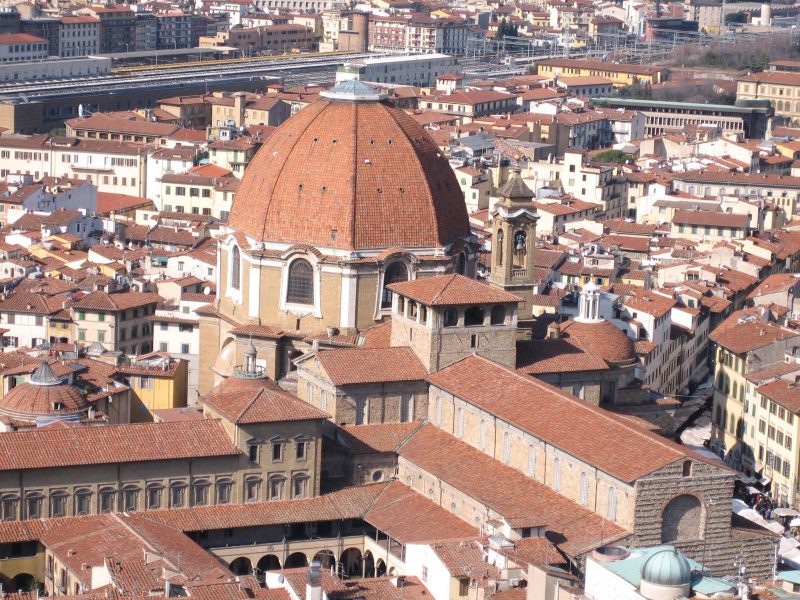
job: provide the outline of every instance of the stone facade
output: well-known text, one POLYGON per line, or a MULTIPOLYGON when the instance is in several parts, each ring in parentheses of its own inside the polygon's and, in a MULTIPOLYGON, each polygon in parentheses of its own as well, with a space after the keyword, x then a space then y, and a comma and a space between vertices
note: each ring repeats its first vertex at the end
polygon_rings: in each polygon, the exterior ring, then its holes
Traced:
POLYGON ((395 294, 392 309, 391 346, 409 346, 429 372, 434 372, 474 353, 508 366, 514 366, 516 358, 517 314, 516 303, 503 303, 455 306, 425 306, 395 294), (473 315, 477 315, 477 321, 469 321, 473 315))
POLYGON ((764 577, 772 572, 775 539, 766 534, 751 535, 732 529, 730 505, 733 491, 734 472, 699 461, 680 461, 636 482, 635 489, 636 500, 633 535, 629 541, 630 545, 655 546, 665 543, 671 544, 693 559, 707 566, 714 574, 731 575, 736 573, 736 564, 745 559, 748 576, 764 577))
POLYGON ((635 522, 636 488, 615 478, 591 465, 567 454, 555 447, 479 408, 432 385, 429 419, 437 426, 472 446, 546 485, 567 498, 583 505, 626 529, 633 530, 635 522), (609 498, 612 494, 616 500, 609 511, 609 498), (582 492, 587 486, 590 491, 583 502, 582 492))
POLYGON ((313 354, 299 361, 297 370, 298 386, 297 395, 303 400, 319 409, 329 413, 333 422, 342 425, 355 425, 381 423, 393 423, 412 420, 422 420, 428 413, 428 386, 426 381, 409 381, 357 384, 336 386, 325 372, 318 359, 313 354), (407 417, 403 418, 402 402, 406 402, 409 408, 407 417), (367 406, 357 415, 356 407, 363 403, 367 406))

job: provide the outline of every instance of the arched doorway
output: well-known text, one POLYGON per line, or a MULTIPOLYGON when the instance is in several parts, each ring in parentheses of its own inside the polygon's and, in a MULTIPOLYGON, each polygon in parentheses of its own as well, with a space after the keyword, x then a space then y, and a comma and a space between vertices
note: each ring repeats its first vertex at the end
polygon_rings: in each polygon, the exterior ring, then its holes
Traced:
POLYGON ((689 540, 698 540, 703 538, 703 511, 701 501, 694 495, 685 494, 675 497, 666 505, 662 514, 662 542, 666 543, 689 540))
POLYGON ((335 555, 331 551, 325 550, 319 552, 314 556, 313 561, 319 562, 322 569, 327 570, 334 570, 335 572, 336 564, 335 555))
POLYGON ((269 554, 264 556, 258 561, 257 566, 258 571, 261 572, 274 570, 278 570, 281 568, 279 558, 273 554, 269 554))
POLYGON ((299 568, 308 566, 308 562, 307 558, 305 554, 301 552, 296 552, 289 555, 285 561, 284 568, 288 569, 293 568, 299 568))
POLYGON ((363 571, 363 561, 361 551, 356 548, 348 548, 341 554, 340 559, 339 574, 349 578, 362 577, 363 571))
POLYGON ((378 560, 376 564, 376 577, 381 577, 385 576, 387 572, 386 565, 383 559, 378 559, 378 560))
POLYGON ((375 577, 375 563, 374 558, 371 552, 367 551, 364 555, 364 577, 370 578, 375 577))
POLYGON ((230 564, 230 568, 232 572, 236 575, 247 575, 252 571, 252 567, 250 559, 244 557, 240 557, 233 560, 230 564))
POLYGON ((9 592, 24 592, 33 591, 35 586, 35 580, 32 574, 25 573, 20 573, 12 578, 9 592))

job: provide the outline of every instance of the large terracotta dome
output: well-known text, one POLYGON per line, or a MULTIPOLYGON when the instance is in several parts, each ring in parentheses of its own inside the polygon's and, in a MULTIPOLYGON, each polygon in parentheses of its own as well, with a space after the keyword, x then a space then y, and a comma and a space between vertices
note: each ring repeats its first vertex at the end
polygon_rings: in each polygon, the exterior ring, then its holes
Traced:
POLYGON ((340 84, 284 123, 266 142, 248 166, 238 190, 228 221, 230 227, 258 241, 311 244, 315 246, 348 250, 378 249, 399 246, 407 249, 441 247, 469 234, 468 218, 462 194, 452 169, 430 136, 410 116, 386 103, 385 96, 356 80, 340 84))
POLYGON ((44 361, 32 375, 29 382, 18 385, 7 392, 0 402, 0 415, 32 422, 42 418, 53 418, 57 419, 72 418, 79 418, 87 413, 90 406, 87 401, 75 387, 64 383, 57 378, 48 364, 44 361))
POLYGON ((587 351, 596 356, 600 357, 612 366, 625 366, 633 364, 637 361, 634 343, 622 330, 605 320, 591 323, 581 322, 577 320, 569 320, 561 325, 560 332, 562 337, 577 343, 587 351))

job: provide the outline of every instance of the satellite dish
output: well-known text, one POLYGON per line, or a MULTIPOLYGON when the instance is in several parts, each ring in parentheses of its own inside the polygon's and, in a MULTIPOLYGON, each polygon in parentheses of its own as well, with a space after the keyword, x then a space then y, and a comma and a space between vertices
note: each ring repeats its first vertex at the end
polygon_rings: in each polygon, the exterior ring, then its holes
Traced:
POLYGON ((205 295, 210 295, 211 293, 211 288, 207 286, 205 288, 204 286, 203 293, 205 295))
POLYGON ((82 104, 79 104, 78 108, 78 112, 79 118, 83 118, 84 114, 84 109, 82 104))
POLYGON ((278 576, 278 582, 281 584, 283 584, 285 580, 285 578, 283 574, 282 574, 278 576))

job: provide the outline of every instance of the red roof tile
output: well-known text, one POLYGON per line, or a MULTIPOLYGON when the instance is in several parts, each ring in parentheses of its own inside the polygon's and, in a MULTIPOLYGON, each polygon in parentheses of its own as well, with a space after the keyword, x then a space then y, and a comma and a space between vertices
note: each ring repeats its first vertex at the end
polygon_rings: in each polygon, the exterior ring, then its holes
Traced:
POLYGON ((440 306, 491 303, 515 303, 522 302, 521 298, 489 285, 458 274, 451 274, 418 279, 405 282, 392 284, 388 287, 394 292, 422 303, 429 306, 440 306))
POLYGON ((558 494, 546 486, 507 466, 428 423, 399 450, 401 460, 407 460, 449 485, 459 490, 501 516, 514 528, 531 527, 545 527, 547 537, 573 557, 600 545, 627 536, 627 531, 558 494))
POLYGON ((348 102, 321 98, 288 120, 266 141, 245 172, 229 217, 229 226, 259 241, 296 242, 301 241, 318 246, 348 249, 378 248, 399 245, 405 248, 442 247, 469 234, 468 217, 458 183, 446 160, 430 137, 409 115, 382 102, 348 102))
POLYGON ((208 420, 179 423, 148 423, 94 427, 79 426, 60 429, 40 428, 32 430, 9 433, 0 436, 0 471, 33 469, 88 465, 167 460, 186 458, 220 456, 231 456, 239 454, 218 420, 208 420))
POLYGON ((687 450, 671 441, 633 427, 614 414, 585 402, 537 379, 527 377, 496 363, 478 356, 471 356, 429 376, 431 384, 515 425, 567 453, 625 482, 632 482, 687 456, 687 450))
POLYGON ((407 381, 423 381, 428 373, 413 351, 406 347, 382 348, 360 348, 321 350, 315 355, 335 386, 339 386, 356 384, 407 381))

